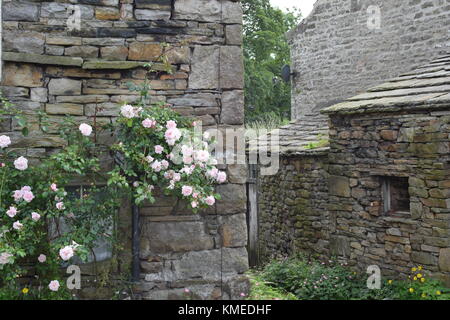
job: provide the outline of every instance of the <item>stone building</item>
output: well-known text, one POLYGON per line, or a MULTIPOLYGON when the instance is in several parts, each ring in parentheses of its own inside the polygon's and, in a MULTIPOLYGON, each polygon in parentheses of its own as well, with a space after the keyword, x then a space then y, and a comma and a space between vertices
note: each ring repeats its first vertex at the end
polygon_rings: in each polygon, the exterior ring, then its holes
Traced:
POLYGON ((261 261, 279 255, 285 256, 301 252, 322 257, 335 256, 364 272, 369 265, 379 265, 383 275, 403 276, 409 273, 410 267, 420 264, 450 285, 450 164, 450 57, 448 28, 440 28, 450 21, 450 9, 448 1, 319 1, 312 12, 291 35, 294 65, 293 86, 294 119, 290 125, 280 128, 281 167, 277 175, 257 177, 258 194, 259 244, 257 248, 261 261), (367 8, 371 4, 379 4, 381 8, 382 28, 371 31, 366 28, 367 8))
MULTIPOLYGON (((174 74, 161 72, 151 77, 152 101, 165 101, 182 114, 201 120, 206 128, 231 128, 243 125, 243 112, 242 11, 240 3, 234 0, 63 0, 51 1, 29 0, 3 0, 3 46, 2 50, 3 68, 1 87, 3 94, 24 111, 32 124, 30 135, 23 139, 19 133, 17 124, 10 119, 1 119, 0 132, 12 137, 14 148, 31 159, 45 157, 61 147, 63 143, 55 133, 64 115, 70 115, 79 121, 90 121, 96 106, 100 107, 98 120, 107 123, 114 120, 122 102, 132 103, 138 99, 136 93, 128 90, 127 82, 141 83, 146 75, 145 64, 158 58, 162 52, 162 42, 174 48, 167 54, 174 74), (38 130, 37 111, 44 111, 50 116, 50 132, 44 134, 38 130)), ((208 299, 235 298, 246 291, 247 281, 241 276, 248 268, 246 245, 247 241, 245 183, 245 171, 235 166, 228 169, 228 184, 219 186, 217 192, 224 196, 211 211, 196 216, 182 208, 174 208, 172 199, 160 198, 154 207, 146 207, 141 210, 141 237, 140 241, 141 281, 135 287, 136 298, 151 299, 183 298, 183 289, 188 286, 195 298, 208 299)), ((130 270, 131 238, 129 205, 125 204, 121 212, 120 233, 125 242, 124 248, 118 258, 121 263, 108 268, 109 259, 96 268, 113 278, 130 270)), ((83 286, 80 296, 97 297, 102 290, 83 286)), ((93 276, 90 268, 86 267, 83 274, 93 276)))

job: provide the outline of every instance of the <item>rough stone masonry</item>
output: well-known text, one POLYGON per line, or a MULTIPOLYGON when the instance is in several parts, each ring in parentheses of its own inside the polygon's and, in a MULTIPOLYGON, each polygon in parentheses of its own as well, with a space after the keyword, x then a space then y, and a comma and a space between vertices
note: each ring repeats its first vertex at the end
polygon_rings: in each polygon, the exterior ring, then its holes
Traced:
MULTIPOLYGON (((239 1, 223 0, 102 0, 13 1, 3 0, 3 79, 1 88, 5 96, 24 111, 32 124, 32 131, 26 139, 20 136, 17 124, 9 118, 1 119, 0 132, 11 136, 16 149, 31 159, 44 157, 63 145, 56 132, 64 115, 70 115, 79 121, 89 121, 97 104, 101 109, 98 120, 107 123, 114 120, 122 102, 132 103, 138 99, 137 94, 128 90, 127 82, 141 83, 147 75, 143 65, 158 58, 162 52, 161 43, 166 43, 175 48, 168 55, 174 74, 159 73, 151 78, 152 101, 165 101, 182 114, 201 120, 205 127, 221 129, 243 125, 243 109, 242 12, 239 1), (38 130, 37 111, 45 111, 50 117, 50 132, 44 135, 38 130), (81 29, 69 28, 68 21, 77 9, 81 14, 81 29)), ((136 288, 137 298, 150 299, 183 298, 183 288, 189 287, 195 298, 207 299, 234 298, 246 290, 247 282, 241 275, 248 269, 246 245, 247 241, 245 181, 246 169, 231 165, 228 169, 228 183, 217 188, 224 198, 210 211, 195 216, 181 207, 174 209, 173 200, 163 198, 157 202, 157 208, 147 207, 142 210, 141 267, 143 280, 136 288)), ((121 229, 128 241, 131 234, 126 223, 121 229)), ((130 214, 127 209, 124 220, 130 214)))

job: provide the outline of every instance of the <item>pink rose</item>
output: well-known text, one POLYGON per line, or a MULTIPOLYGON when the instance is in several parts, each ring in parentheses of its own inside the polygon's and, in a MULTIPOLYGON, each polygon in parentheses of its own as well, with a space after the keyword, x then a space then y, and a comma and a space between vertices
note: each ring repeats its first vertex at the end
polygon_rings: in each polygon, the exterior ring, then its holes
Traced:
POLYGON ((74 255, 74 251, 72 247, 71 246, 67 246, 61 249, 60 248, 59 254, 61 258, 65 261, 67 261, 73 257, 74 255))
POLYGON ((14 161, 14 165, 17 170, 23 171, 27 169, 28 167, 28 161, 27 159, 23 157, 20 157, 14 161))
POLYGON ((10 259, 13 255, 9 253, 5 252, 4 252, 0 254, 0 265, 2 265, 6 264, 10 262, 10 259))
POLYGON ((56 208, 59 210, 61 210, 65 209, 64 203, 63 202, 59 202, 56 204, 56 208))
POLYGON ((163 154, 161 153, 165 150, 164 149, 161 145, 157 145, 154 147, 155 153, 159 154, 163 154))
POLYGON ((148 118, 142 121, 142 123, 143 127, 147 128, 151 128, 156 126, 156 121, 151 119, 148 119, 148 118))
POLYGON ((169 166, 169 162, 165 160, 162 160, 161 163, 161 165, 163 169, 167 169, 169 166))
POLYGON ((218 171, 217 178, 217 182, 219 183, 223 183, 225 182, 227 177, 225 172, 221 171, 219 173, 218 171))
POLYGON ((3 148, 1 149, 8 147, 11 143, 11 141, 9 137, 4 135, 1 135, 0 138, 0 148, 3 148))
POLYGON ((41 218, 40 214, 39 214, 36 212, 32 212, 31 217, 32 215, 32 220, 37 221, 41 218))
POLYGON ((29 203, 30 202, 35 198, 32 192, 30 191, 25 191, 23 194, 23 199, 27 202, 29 203))
POLYGON ((12 206, 6 211, 6 213, 7 215, 12 218, 18 213, 17 208, 16 208, 12 206))
POLYGON ((166 123, 166 128, 168 129, 172 129, 177 128, 177 123, 175 121, 171 120, 166 123))
POLYGON ((210 206, 214 205, 215 203, 215 198, 213 196, 209 196, 205 199, 205 203, 209 205, 210 206))
POLYGON ((218 175, 219 171, 217 168, 214 168, 210 170, 207 172, 207 176, 208 175, 212 178, 216 179, 218 175))
POLYGON ((165 133, 165 137, 167 142, 170 141, 175 141, 179 139, 180 139, 181 135, 181 131, 179 129, 175 128, 170 128, 172 129, 168 129, 165 133))
POLYGON ((147 162, 151 163, 152 161, 153 163, 154 158, 153 157, 149 155, 149 156, 146 157, 147 162))
POLYGON ((19 222, 21 221, 17 221, 13 223, 13 228, 17 230, 23 229, 22 228, 23 226, 24 225, 19 222))
POLYGON ((60 286, 59 281, 55 280, 54 280, 50 282, 49 286, 48 286, 50 290, 55 292, 58 291, 60 286))
POLYGON ((191 203, 191 207, 194 208, 196 208, 198 206, 198 202, 196 201, 192 201, 191 203))
POLYGON ((161 162, 160 162, 156 160, 155 160, 151 166, 151 167, 155 172, 159 172, 163 169, 162 168, 161 162))
POLYGON ((183 145, 181 149, 183 156, 188 157, 192 156, 193 152, 193 148, 189 146, 185 145, 183 145))
POLYGON ((200 150, 195 153, 195 160, 198 161, 203 162, 207 162, 210 156, 208 151, 204 150, 200 150))
POLYGON ((57 185, 54 183, 52 185, 51 183, 50 189, 55 192, 58 191, 57 185))
POLYGON ((41 264, 42 263, 46 262, 46 256, 44 254, 40 254, 38 258, 38 260, 41 264))
POLYGON ((175 173, 174 172, 173 177, 174 182, 177 182, 181 180, 181 174, 179 173, 175 173))
POLYGON ((199 195, 200 194, 196 192, 195 191, 192 195, 193 198, 197 199, 199 195))
POLYGON ((185 196, 190 196, 192 194, 193 190, 194 189, 190 186, 183 186, 182 189, 182 195, 185 196))
POLYGON ((125 118, 129 118, 130 119, 135 117, 136 115, 136 111, 134 107, 130 105, 125 105, 121 107, 121 113, 125 118))
POLYGON ((193 158, 189 156, 184 156, 183 159, 183 163, 187 165, 192 163, 193 162, 193 158))
POLYGON ((83 123, 79 126, 79 129, 83 136, 90 136, 92 132, 93 129, 92 128, 90 125, 83 123))
POLYGON ((13 196, 16 202, 20 201, 22 199, 23 195, 23 191, 21 190, 15 190, 13 196))

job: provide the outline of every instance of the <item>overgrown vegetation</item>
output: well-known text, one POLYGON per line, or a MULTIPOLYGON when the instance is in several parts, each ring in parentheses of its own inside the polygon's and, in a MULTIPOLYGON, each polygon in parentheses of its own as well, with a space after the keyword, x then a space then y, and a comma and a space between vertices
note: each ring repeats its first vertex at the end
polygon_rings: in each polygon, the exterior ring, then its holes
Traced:
POLYGON ((277 299, 288 300, 292 299, 309 300, 446 300, 450 299, 450 290, 437 280, 429 278, 428 272, 422 266, 412 267, 410 276, 406 279, 397 280, 381 278, 381 289, 369 289, 367 285, 368 275, 355 272, 345 265, 332 260, 321 262, 299 256, 281 261, 275 261, 268 264, 260 271, 250 273, 252 287, 249 299, 265 300, 270 299, 277 299))
POLYGON ((266 120, 260 116, 267 113, 273 113, 284 119, 290 119, 291 97, 290 83, 284 83, 281 77, 281 70, 283 66, 290 63, 290 51, 286 36, 286 32, 298 25, 301 14, 297 11, 286 13, 279 9, 272 7, 269 0, 242 0, 244 15, 244 52, 245 74, 245 111, 246 123, 266 120))

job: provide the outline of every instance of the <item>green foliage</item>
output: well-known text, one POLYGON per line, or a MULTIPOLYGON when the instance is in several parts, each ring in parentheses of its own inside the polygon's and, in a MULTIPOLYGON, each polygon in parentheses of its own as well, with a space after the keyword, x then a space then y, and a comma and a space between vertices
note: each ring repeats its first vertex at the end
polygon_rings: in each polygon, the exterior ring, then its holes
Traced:
MULTIPOLYGON (((450 291, 439 281, 428 278, 427 274, 421 267, 415 268, 408 280, 390 280, 382 279, 381 289, 367 289, 368 274, 358 274, 346 266, 333 260, 321 262, 300 256, 280 261, 275 261, 269 264, 254 277, 260 283, 271 286, 274 290, 276 298, 279 292, 285 292, 293 294, 299 299, 304 300, 446 300, 450 299, 450 291)), ((262 295, 259 288, 253 282, 251 297, 262 295)), ((270 298, 270 295, 265 294, 264 299, 270 298)), ((263 292, 272 292, 266 288, 263 292)))
POLYGON ((289 120, 285 118, 279 114, 275 112, 267 112, 269 113, 264 113, 258 116, 251 120, 247 121, 246 125, 246 129, 250 129, 254 130, 259 134, 260 131, 265 130, 270 131, 285 125, 289 124, 289 120))
POLYGON ((249 272, 248 275, 250 279, 251 289, 250 293, 247 300, 299 300, 296 296, 291 293, 289 293, 280 288, 276 288, 272 283, 265 281, 263 277, 259 273, 255 272, 249 272))
POLYGON ((281 76, 281 70, 283 66, 290 63, 290 51, 286 36, 286 32, 295 27, 299 22, 301 14, 297 11, 285 13, 279 9, 272 7, 269 0, 242 0, 244 15, 244 53, 245 75, 245 93, 246 121, 250 121, 267 112, 273 112, 285 118, 290 118, 291 95, 290 84, 282 81, 281 76))

